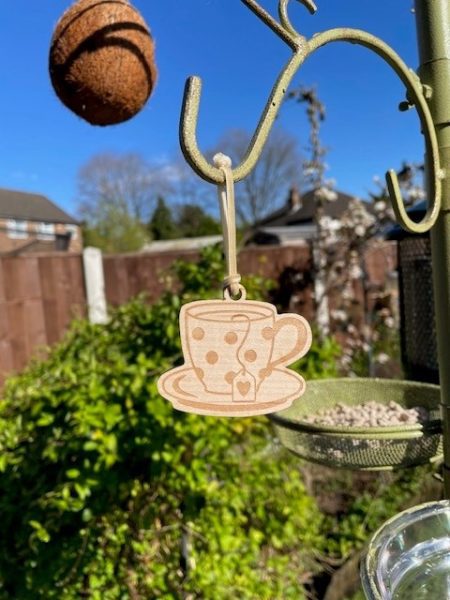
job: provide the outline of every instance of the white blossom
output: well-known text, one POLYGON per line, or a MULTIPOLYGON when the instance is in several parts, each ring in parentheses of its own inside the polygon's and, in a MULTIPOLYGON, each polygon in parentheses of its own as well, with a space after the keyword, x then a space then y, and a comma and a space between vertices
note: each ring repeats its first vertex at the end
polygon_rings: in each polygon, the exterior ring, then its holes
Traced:
POLYGON ((376 362, 378 362, 380 364, 386 364, 389 360, 389 356, 385 353, 379 353, 376 357, 376 362))
POLYGON ((304 169, 303 173, 306 178, 314 177, 317 174, 318 170, 316 167, 312 167, 311 166, 304 168, 304 169))
POLYGON ((331 315, 334 320, 344 322, 348 319, 346 312, 343 310, 336 310, 336 309, 331 311, 331 315))
POLYGON ((350 278, 354 280, 359 279, 362 277, 363 273, 361 268, 358 264, 354 263, 350 265, 349 270, 349 274, 350 278))
POLYGON ((317 189, 315 193, 318 198, 325 201, 329 201, 329 202, 337 200, 338 196, 336 192, 333 190, 324 185, 317 189))
POLYGON ((387 206, 386 202, 382 200, 378 200, 374 205, 374 210, 377 212, 382 212, 386 210, 387 206))
POLYGON ((425 196, 425 191, 421 188, 417 187, 413 187, 408 191, 409 199, 412 201, 416 201, 425 199, 426 195, 425 196))
POLYGON ((392 329, 395 325, 395 321, 393 317, 387 317, 384 321, 385 326, 392 329))
POLYGON ((350 366, 350 365, 352 362, 352 357, 348 355, 343 355, 341 358, 341 364, 344 366, 350 366))
POLYGON ((347 285, 346 285, 342 291, 342 299, 345 300, 352 300, 353 298, 353 293, 351 288, 347 285))

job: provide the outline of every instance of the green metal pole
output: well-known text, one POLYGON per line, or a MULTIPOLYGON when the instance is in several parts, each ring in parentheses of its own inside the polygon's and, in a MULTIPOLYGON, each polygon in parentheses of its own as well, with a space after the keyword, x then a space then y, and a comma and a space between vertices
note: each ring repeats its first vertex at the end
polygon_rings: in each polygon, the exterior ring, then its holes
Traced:
POLYGON ((444 485, 446 498, 450 498, 450 0, 415 0, 416 19, 420 60, 419 76, 423 84, 429 86, 431 95, 429 101, 430 108, 436 129, 442 168, 444 172, 441 213, 431 233, 434 288, 437 335, 444 436, 444 485))

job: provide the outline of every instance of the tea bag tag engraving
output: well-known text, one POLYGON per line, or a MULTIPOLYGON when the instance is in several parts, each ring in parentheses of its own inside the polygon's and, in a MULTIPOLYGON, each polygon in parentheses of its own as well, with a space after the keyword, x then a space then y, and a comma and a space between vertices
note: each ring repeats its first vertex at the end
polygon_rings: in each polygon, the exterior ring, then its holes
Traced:
POLYGON ((232 402, 256 402, 256 379, 248 372, 244 370, 236 375, 233 379, 232 394, 232 402))

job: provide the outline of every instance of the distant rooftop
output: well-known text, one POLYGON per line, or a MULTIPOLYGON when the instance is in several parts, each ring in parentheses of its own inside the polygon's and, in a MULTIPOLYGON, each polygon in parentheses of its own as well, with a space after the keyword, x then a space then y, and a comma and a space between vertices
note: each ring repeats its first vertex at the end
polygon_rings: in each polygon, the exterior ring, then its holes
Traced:
POLYGON ((0 188, 0 218, 52 223, 73 224, 78 224, 77 220, 60 208, 45 196, 37 194, 0 188))
POLYGON ((259 245, 305 245, 307 240, 311 240, 315 238, 317 234, 317 229, 315 225, 311 223, 287 226, 263 226, 257 229, 255 233, 251 237, 246 245, 254 244, 259 245))
MULTIPOLYGON (((287 226, 298 225, 313 222, 317 204, 314 190, 310 190, 303 194, 292 188, 287 202, 284 206, 265 217, 256 224, 256 228, 263 226, 287 226)), ((354 197, 342 192, 336 190, 336 199, 324 203, 324 213, 333 218, 339 218, 347 209, 354 197)))

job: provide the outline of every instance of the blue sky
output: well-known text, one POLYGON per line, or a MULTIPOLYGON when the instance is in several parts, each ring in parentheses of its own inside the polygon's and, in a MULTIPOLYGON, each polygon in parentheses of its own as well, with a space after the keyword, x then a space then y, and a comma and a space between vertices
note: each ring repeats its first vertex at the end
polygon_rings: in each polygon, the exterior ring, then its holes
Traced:
MULTIPOLYGON (((57 99, 51 87, 47 69, 49 44, 54 26, 70 2, 59 0, 15 0, 2 5, 2 33, 0 113, 2 117, 0 141, 0 187, 43 193, 75 215, 77 207, 76 177, 79 168, 95 154, 103 152, 138 152, 150 161, 169 162, 178 154, 178 122, 185 79, 190 75, 201 75, 204 84, 199 129, 199 145, 204 149, 214 146, 221 135, 231 128, 254 129, 272 84, 289 55, 289 49, 238 0, 135 0, 134 4, 149 24, 155 39, 159 78, 155 92, 141 113, 126 124, 105 128, 92 127, 68 111, 57 99)), ((335 44, 322 50, 302 67, 293 84, 317 85, 320 98, 327 106, 327 119, 323 127, 323 143, 329 146, 329 176, 336 179, 338 189, 364 197, 373 186, 372 177, 391 167, 398 168, 403 160, 418 161, 423 158, 423 142, 415 112, 399 113, 396 106, 404 97, 404 89, 381 59, 361 48, 345 44, 335 44)), ((411 11, 412 0, 317 0, 318 12, 312 17, 302 5, 291 1, 290 15, 298 29, 307 36, 330 27, 347 26, 365 29, 388 42, 412 68, 418 67, 414 17, 411 11)), ((307 143, 308 130, 302 109, 293 104, 283 107, 278 123, 297 137, 301 148, 307 143)), ((263 6, 276 15, 277 0, 260 0, 263 6)))

